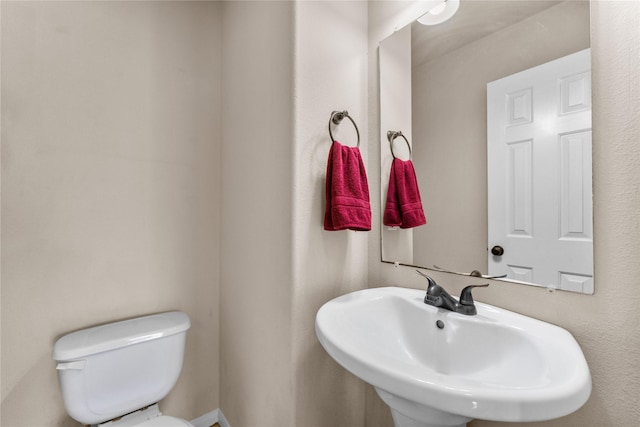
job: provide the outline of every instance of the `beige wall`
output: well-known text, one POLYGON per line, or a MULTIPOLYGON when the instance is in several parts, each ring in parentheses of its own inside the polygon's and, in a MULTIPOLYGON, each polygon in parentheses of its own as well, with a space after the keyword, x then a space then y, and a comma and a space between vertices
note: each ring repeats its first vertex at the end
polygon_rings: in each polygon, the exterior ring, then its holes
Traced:
POLYGON ((52 355, 53 344, 61 334, 90 325, 164 310, 185 310, 191 317, 183 376, 162 407, 166 412, 191 419, 218 406, 218 283, 220 84, 221 15, 218 3, 128 2, 2 2, 2 11, 2 372, 2 427, 68 425, 78 425, 65 414, 52 355))
POLYGON ((288 2, 227 2, 223 9, 223 107, 222 170, 223 182, 222 205, 220 316, 220 373, 221 407, 233 427, 293 425, 293 382, 291 329, 292 274, 291 270, 292 236, 291 220, 292 210, 291 182, 292 152, 292 4, 288 2))
MULTIPOLYGON (((640 153, 640 90, 638 77, 640 70, 640 1, 615 2, 595 0, 592 4, 592 26, 594 162, 595 294, 591 296, 564 292, 549 292, 543 289, 495 282, 476 299, 556 324, 568 329, 580 343, 589 364, 593 379, 593 391, 590 399, 584 407, 572 415, 548 422, 523 424, 531 426, 590 427, 635 425, 640 417, 637 398, 640 393, 640 375, 637 370, 640 357, 640 316, 637 290, 640 285, 640 225, 638 214, 640 209, 640 153)), ((380 263, 379 243, 372 234, 369 243, 369 279, 372 286, 394 285, 421 288, 425 286, 412 269, 380 263)), ((370 3, 370 22, 379 23, 369 28, 369 50, 374 53, 378 41, 389 34, 394 23, 384 19, 380 11, 384 4, 370 3)), ((367 427, 392 426, 387 410, 369 387, 367 397, 367 427)), ((454 293, 458 293, 472 278, 434 273, 434 277, 454 293)), ((370 83, 369 111, 372 118, 378 108, 375 84, 370 83)), ((495 426, 504 424, 485 421, 474 421, 473 426, 495 426)), ((369 132, 373 135, 377 132, 375 120, 370 120, 369 132)), ((375 70, 370 60, 370 79, 375 78, 375 70)), ((371 140, 371 151, 379 141, 371 140)), ((369 172, 376 171, 370 163, 369 172)))
MULTIPOLYGON (((332 110, 347 110, 358 126, 361 134, 361 152, 366 165, 376 158, 368 148, 367 130, 367 2, 302 2, 295 4, 295 80, 293 121, 295 128, 291 148, 293 152, 293 242, 292 325, 295 420, 288 426, 311 427, 341 426, 348 427, 364 427, 365 384, 344 370, 322 349, 315 336, 315 314, 323 303, 342 294, 367 287, 367 232, 323 231, 324 190, 327 159, 331 143, 327 127, 332 110)), ((335 138, 345 144, 355 145, 357 140, 353 125, 346 118, 333 132, 335 138)), ((369 181, 370 194, 378 187, 375 181, 369 181)))
MULTIPOLYGON (((365 385, 342 369, 319 347, 314 330, 315 311, 326 301, 345 292, 366 287, 367 233, 323 231, 324 175, 330 143, 326 127, 331 110, 348 109, 361 128, 363 156, 367 162, 367 2, 94 2, 3 3, 3 180, 2 421, 7 426, 74 425, 62 406, 51 353, 53 343, 60 334, 88 325, 155 311, 182 308, 193 318, 183 377, 162 407, 165 412, 191 419, 220 405, 233 426, 323 426, 327 424, 364 425, 365 385), (15 351, 25 332, 32 337, 26 351, 15 351), (48 401, 41 411, 28 411, 33 401, 48 401)), ((356 142, 348 123, 335 132, 347 143, 356 142)))
POLYGON ((413 68, 413 107, 414 141, 413 158, 429 223, 414 230, 414 264, 422 266, 437 265, 453 271, 469 272, 475 269, 487 274, 487 167, 486 84, 493 81, 584 49, 589 48, 589 2, 568 1, 545 10, 531 17, 430 61, 413 68))
MULTIPOLYGON (((224 5, 223 176, 221 262, 221 407, 233 427, 327 426, 325 425, 364 426, 364 384, 339 367, 320 347, 314 332, 315 312, 324 302, 340 294, 366 287, 367 233, 323 231, 324 179, 330 143, 327 128, 330 111, 348 109, 362 130, 366 130, 367 33, 366 2, 233 2, 224 5)), ((347 121, 335 133, 344 143, 355 143, 355 133, 347 121)), ((366 140, 363 132, 362 148, 366 160, 366 140)))

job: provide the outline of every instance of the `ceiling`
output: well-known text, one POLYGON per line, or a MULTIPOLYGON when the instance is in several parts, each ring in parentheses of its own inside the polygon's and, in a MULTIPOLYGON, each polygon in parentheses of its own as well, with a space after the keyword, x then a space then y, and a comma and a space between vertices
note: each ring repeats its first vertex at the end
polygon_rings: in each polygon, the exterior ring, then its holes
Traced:
POLYGON ((414 67, 436 58, 442 55, 523 20, 542 11, 563 2, 561 1, 531 0, 461 0, 457 13, 449 20, 441 24, 433 26, 426 26, 414 21, 412 25, 412 58, 414 67))

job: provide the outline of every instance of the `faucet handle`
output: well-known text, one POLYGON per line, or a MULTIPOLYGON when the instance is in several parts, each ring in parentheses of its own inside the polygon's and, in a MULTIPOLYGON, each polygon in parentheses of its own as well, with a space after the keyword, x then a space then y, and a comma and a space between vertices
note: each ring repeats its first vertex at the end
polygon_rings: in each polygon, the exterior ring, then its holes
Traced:
POLYGON ((415 270, 417 274, 418 274, 427 279, 428 283, 428 287, 427 291, 435 286, 438 286, 436 282, 429 276, 418 270, 415 270))
POLYGON ((473 306, 474 302, 472 294, 472 289, 478 287, 487 287, 489 286, 488 282, 487 284, 479 285, 470 285, 466 287, 462 290, 460 295, 459 302, 462 305, 468 305, 473 306))

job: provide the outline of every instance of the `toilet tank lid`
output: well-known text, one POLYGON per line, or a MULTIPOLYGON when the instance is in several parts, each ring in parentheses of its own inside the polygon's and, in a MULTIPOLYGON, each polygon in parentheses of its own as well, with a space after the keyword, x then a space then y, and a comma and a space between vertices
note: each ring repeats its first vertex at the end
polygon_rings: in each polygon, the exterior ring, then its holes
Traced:
POLYGON ((156 314, 103 325, 80 330, 61 337, 54 345, 53 359, 57 361, 70 361, 96 354, 184 332, 190 327, 190 319, 186 313, 175 311, 156 314))

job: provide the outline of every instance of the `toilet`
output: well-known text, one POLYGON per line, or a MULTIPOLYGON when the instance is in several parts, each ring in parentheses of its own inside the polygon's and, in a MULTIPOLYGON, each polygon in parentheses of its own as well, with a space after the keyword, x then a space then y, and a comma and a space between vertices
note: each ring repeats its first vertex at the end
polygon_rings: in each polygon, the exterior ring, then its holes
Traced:
POLYGON ((170 391, 176 383, 182 368, 186 333, 190 326, 190 319, 186 313, 175 311, 146 316, 81 330, 63 336, 55 343, 53 357, 57 362, 57 371, 67 413, 77 421, 86 425, 108 427, 194 427, 188 421, 161 414, 158 404, 170 391))

